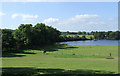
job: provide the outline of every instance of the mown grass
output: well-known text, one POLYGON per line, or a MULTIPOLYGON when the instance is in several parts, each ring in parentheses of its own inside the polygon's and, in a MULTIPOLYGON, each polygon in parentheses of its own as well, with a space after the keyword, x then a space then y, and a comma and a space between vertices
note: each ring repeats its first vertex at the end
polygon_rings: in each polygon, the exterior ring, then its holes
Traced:
POLYGON ((33 49, 28 50, 24 50, 24 53, 20 53, 12 54, 8 56, 7 55, 3 57, 2 58, 2 68, 4 68, 3 71, 3 75, 6 74, 15 74, 15 73, 17 70, 17 74, 19 73, 24 74, 29 76, 32 74, 36 75, 41 74, 66 74, 64 73, 71 74, 91 74, 114 74, 118 73, 118 59, 117 61, 118 53, 118 47, 116 46, 99 46, 93 45, 71 46, 63 44, 55 44, 57 45, 53 45, 45 47, 38 49, 33 50, 33 49), (111 57, 109 56, 110 52, 112 54, 112 58, 115 58, 113 59, 105 59, 111 57), (42 52, 46 50, 48 52, 45 54, 42 52), (9 72, 9 69, 11 69, 11 72, 9 72), (26 70, 26 73, 23 72, 26 70), (29 72, 32 71, 33 69, 33 72, 29 72), (14 70, 15 68, 16 70, 14 70))

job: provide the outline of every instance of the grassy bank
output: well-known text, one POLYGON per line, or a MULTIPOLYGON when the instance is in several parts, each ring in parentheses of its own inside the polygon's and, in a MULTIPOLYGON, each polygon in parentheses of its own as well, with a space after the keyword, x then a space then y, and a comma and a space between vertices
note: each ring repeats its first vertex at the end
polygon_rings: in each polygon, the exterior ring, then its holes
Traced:
POLYGON ((9 54, 3 55, 2 59, 3 75, 12 74, 22 74, 27 76, 27 75, 29 76, 33 74, 35 75, 42 74, 79 74, 114 74, 118 73, 118 59, 117 61, 118 53, 118 47, 116 46, 96 46, 92 45, 76 46, 71 46, 63 44, 55 44, 57 45, 53 45, 41 48, 28 50, 24 50, 24 53, 9 54), (43 52, 43 51, 47 51, 45 55, 43 52), (107 58, 114 58, 115 59, 105 59, 107 58), (111 53, 111 57, 110 57, 110 53, 111 53))

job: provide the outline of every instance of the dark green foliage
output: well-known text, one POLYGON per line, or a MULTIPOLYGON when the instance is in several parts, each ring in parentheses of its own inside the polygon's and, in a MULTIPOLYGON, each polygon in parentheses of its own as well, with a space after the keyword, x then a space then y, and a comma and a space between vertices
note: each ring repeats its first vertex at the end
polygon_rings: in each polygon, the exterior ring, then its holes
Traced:
POLYGON ((2 33, 3 45, 3 51, 7 51, 15 49, 25 49, 32 48, 34 45, 34 47, 37 46, 42 46, 52 44, 56 42, 57 41, 58 41, 60 33, 58 30, 50 26, 46 26, 46 25, 42 23, 40 23, 36 24, 33 28, 32 25, 33 24, 22 24, 17 28, 19 29, 17 29, 12 32, 11 30, 3 29, 2 33))
POLYGON ((116 32, 110 31, 106 32, 102 31, 104 32, 97 32, 99 31, 93 32, 94 31, 90 32, 86 32, 82 31, 84 32, 79 31, 78 33, 76 32, 70 32, 66 31, 68 32, 62 32, 60 33, 64 36, 60 36, 59 42, 60 41, 71 41, 84 40, 95 40, 93 39, 98 40, 104 39, 107 40, 119 40, 120 39, 119 35, 120 37, 120 35, 119 31, 114 31, 116 32), (93 35, 94 37, 89 36, 91 37, 89 38, 90 39, 86 38, 86 35, 93 35), (68 35, 74 35, 74 37, 66 36, 68 35), (81 37, 79 37, 79 35, 84 35, 81 37))
POLYGON ((33 36, 32 37, 33 33, 33 29, 31 24, 22 24, 17 28, 19 29, 16 29, 13 33, 13 35, 17 42, 15 43, 17 43, 17 47, 18 49, 22 47, 31 45, 32 44, 32 40, 33 36))
POLYGON ((85 40, 86 40, 86 38, 83 34, 82 39, 85 40))
POLYGON ((80 35, 83 33, 80 31, 77 33, 80 35))
POLYGON ((13 38, 12 31, 8 29, 3 29, 2 32, 2 51, 4 52, 8 51, 8 52, 12 51, 16 49, 15 47, 16 43, 15 39, 13 38))
POLYGON ((62 35, 64 36, 60 36, 59 40, 60 42, 67 41, 72 41, 85 40, 90 40, 88 39, 83 35, 82 37, 79 37, 79 35, 71 36, 62 35))
POLYGON ((84 35, 86 35, 86 32, 84 31, 81 33, 84 35))
POLYGON ((42 45, 51 44, 57 41, 58 41, 58 40, 60 33, 59 31, 54 28, 50 26, 44 26, 46 25, 42 23, 38 24, 40 23, 36 24, 33 28, 34 28, 34 39, 35 37, 34 41, 35 39, 34 44, 37 45, 42 45), (37 43, 36 41, 37 39, 37 43))
POLYGON ((120 36, 119 38, 120 34, 119 31, 114 32, 110 31, 106 32, 96 32, 98 31, 94 32, 94 38, 98 40, 102 39, 111 40, 119 40, 120 38, 120 36))

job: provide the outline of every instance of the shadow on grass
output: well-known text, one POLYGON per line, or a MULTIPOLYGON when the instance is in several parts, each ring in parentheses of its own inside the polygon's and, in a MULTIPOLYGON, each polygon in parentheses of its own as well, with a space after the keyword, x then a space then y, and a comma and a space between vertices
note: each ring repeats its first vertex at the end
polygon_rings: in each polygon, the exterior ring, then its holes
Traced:
POLYGON ((17 55, 14 53, 6 53, 2 54, 2 57, 22 57, 26 55, 17 55))
POLYGON ((22 52, 12 53, 2 53, 2 57, 22 57, 27 55, 16 55, 19 54, 35 54, 37 53, 29 52, 24 52, 20 51, 22 52))
POLYGON ((52 68, 48 69, 42 69, 28 68, 16 68, 18 67, 14 68, 10 67, 12 68, 2 68, 2 76, 38 76, 45 75, 45 76, 50 74, 50 75, 54 76, 53 75, 57 76, 60 75, 61 76, 61 73, 63 75, 64 74, 70 76, 80 76, 81 73, 83 75, 81 76, 85 75, 88 76, 92 75, 97 76, 100 74, 111 74, 108 76, 111 76, 113 74, 115 76, 114 73, 114 72, 105 71, 93 70, 84 70, 80 69, 76 70, 71 70, 57 69, 50 69, 52 68))
MULTIPOLYGON (((74 48, 78 48, 78 47, 74 47, 74 46, 66 46, 66 44, 60 44, 60 43, 57 43, 52 45, 44 46, 44 47, 33 47, 34 48, 28 49, 28 50, 38 50, 38 51, 54 52, 54 51, 58 51, 58 49, 74 49, 74 48)), ((16 54, 37 54, 33 52, 30 52, 30 51, 29 52, 26 52, 24 50, 17 50, 17 51, 13 51, 13 53, 4 53, 2 54, 2 57, 22 57, 26 55, 16 55, 16 54)), ((26 50, 27 50, 27 49, 26 50)))
POLYGON ((51 52, 58 51, 58 49, 72 49, 77 48, 79 47, 72 46, 68 46, 65 44, 61 44, 57 43, 55 44, 43 47, 37 50, 41 50, 51 52))

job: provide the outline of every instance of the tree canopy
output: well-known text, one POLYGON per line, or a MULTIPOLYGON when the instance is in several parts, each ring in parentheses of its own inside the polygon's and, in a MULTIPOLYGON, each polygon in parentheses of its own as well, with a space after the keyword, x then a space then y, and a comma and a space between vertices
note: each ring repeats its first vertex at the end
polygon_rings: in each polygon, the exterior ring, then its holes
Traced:
POLYGON ((34 46, 40 46, 38 47, 42 46, 55 43, 58 39, 60 34, 60 33, 61 32, 56 29, 50 26, 48 26, 42 23, 40 23, 36 24, 33 28, 33 25, 31 24, 20 24, 20 26, 18 27, 19 28, 13 31, 7 29, 3 29, 2 32, 3 49, 4 51, 7 47, 7 50, 13 48, 13 46, 17 46, 14 48, 19 49, 30 48, 34 46))

